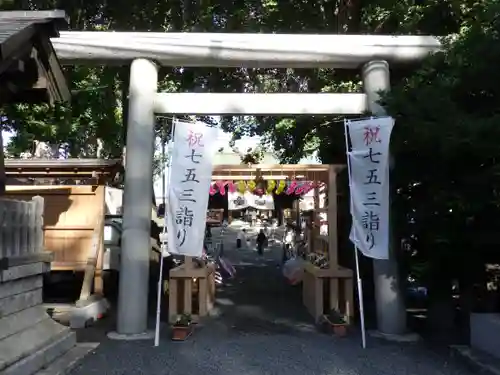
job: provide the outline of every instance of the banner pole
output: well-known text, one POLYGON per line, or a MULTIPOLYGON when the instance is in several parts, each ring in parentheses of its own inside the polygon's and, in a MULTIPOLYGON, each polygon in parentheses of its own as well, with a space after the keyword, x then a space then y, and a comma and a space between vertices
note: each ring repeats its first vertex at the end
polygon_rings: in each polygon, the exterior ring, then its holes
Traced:
MULTIPOLYGON (((362 280, 360 274, 359 256, 357 247, 354 243, 355 260, 356 272, 358 291, 358 295, 360 316, 361 329, 362 341, 362 345, 363 349, 366 349, 366 336, 365 319, 364 308, 363 293, 362 280)), ((350 195, 350 210, 352 216, 353 210, 353 200, 351 180, 351 170, 349 150, 348 131, 348 120, 344 120, 344 128, 345 138, 346 152, 348 172, 349 179, 350 195)), ((353 224, 354 238, 356 240, 356 228, 353 224)))
MULTIPOLYGON (((166 164, 167 170, 165 174, 165 165, 162 169, 162 183, 164 212, 163 219, 163 226, 162 230, 160 252, 161 250, 159 277, 157 291, 156 321, 155 328, 155 333, 154 346, 159 347, 160 333, 161 301, 162 300, 163 272, 164 258, 165 254, 168 250, 168 244, 166 238, 166 230, 167 198, 167 193, 166 185, 170 180, 171 161, 172 159, 170 154, 166 164)), ((163 130, 162 135, 162 160, 164 163, 166 156, 165 143, 165 135, 163 130)), ((173 142, 176 120, 173 116, 170 139, 170 142, 173 142)))

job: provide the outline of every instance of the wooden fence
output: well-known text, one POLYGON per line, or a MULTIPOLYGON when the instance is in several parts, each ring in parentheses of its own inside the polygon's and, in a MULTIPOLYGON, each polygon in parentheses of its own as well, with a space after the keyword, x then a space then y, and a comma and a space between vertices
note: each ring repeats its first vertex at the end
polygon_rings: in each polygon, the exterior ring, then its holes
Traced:
POLYGON ((44 199, 39 196, 35 196, 29 201, 25 201, 5 199, 0 199, 0 258, 18 257, 41 252, 44 246, 43 223, 44 199))

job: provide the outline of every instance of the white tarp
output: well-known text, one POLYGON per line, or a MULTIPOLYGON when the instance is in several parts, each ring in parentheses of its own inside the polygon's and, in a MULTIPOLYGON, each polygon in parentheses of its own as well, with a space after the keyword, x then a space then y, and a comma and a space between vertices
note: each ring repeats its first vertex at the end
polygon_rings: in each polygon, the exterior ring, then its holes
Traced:
POLYGON ((209 127, 203 123, 191 123, 178 121, 175 125, 174 144, 172 155, 170 179, 168 187, 167 217, 168 249, 169 253, 200 257, 202 253, 210 186, 212 177, 213 161, 217 145, 216 140, 218 132, 216 128, 209 127))
POLYGON ((363 120, 347 122, 351 144, 351 150, 348 154, 350 169, 351 214, 353 222, 350 235, 350 239, 365 256, 377 259, 387 259, 389 255, 389 152, 390 136, 395 122, 390 116, 363 120))
POLYGON ((261 210, 274 210, 274 200, 272 195, 267 195, 267 194, 260 196, 253 194, 250 192, 246 192, 243 194, 239 192, 228 192, 228 210, 237 210, 244 209, 250 207, 255 208, 261 210))

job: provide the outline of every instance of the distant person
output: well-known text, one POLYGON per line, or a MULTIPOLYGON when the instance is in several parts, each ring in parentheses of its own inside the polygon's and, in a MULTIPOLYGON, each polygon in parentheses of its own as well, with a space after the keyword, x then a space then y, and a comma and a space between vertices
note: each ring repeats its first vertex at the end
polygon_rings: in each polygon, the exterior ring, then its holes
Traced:
POLYGON ((258 234, 256 239, 257 249, 259 255, 263 255, 263 251, 266 243, 267 242, 267 238, 265 234, 263 229, 261 229, 258 234))
POLYGON ((207 239, 211 239, 212 237, 211 227, 208 225, 206 225, 205 230, 205 236, 207 239))
POLYGON ((252 211, 251 214, 251 226, 254 227, 255 227, 257 220, 257 215, 256 211, 252 211))
POLYGON ((292 225, 287 225, 283 238, 283 254, 282 259, 285 263, 288 259, 288 253, 293 249, 295 240, 295 232, 292 225))
POLYGON ((236 245, 236 246, 239 250, 241 248, 244 241, 246 241, 246 229, 241 229, 243 230, 239 232, 237 236, 236 245))

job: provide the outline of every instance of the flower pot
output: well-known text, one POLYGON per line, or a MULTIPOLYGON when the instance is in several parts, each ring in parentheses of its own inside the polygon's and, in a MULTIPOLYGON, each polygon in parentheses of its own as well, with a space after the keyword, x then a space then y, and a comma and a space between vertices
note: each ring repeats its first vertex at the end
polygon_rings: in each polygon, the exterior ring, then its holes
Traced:
POLYGON ((172 340, 177 341, 183 341, 185 340, 191 335, 192 331, 192 327, 191 325, 189 326, 173 326, 172 329, 172 340))
POLYGON ((327 330, 334 333, 335 335, 339 337, 343 337, 347 335, 347 324, 345 323, 335 323, 330 320, 327 315, 324 315, 323 318, 324 319, 324 323, 328 326, 327 330))
POLYGON ((347 333, 347 329, 346 324, 333 324, 332 326, 334 334, 339 337, 345 337, 347 333))

